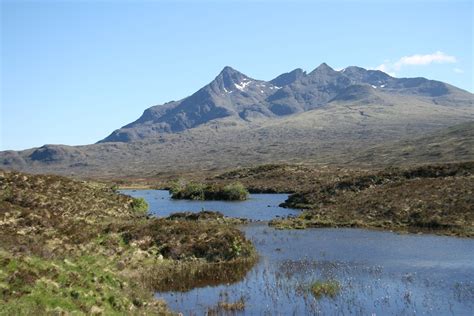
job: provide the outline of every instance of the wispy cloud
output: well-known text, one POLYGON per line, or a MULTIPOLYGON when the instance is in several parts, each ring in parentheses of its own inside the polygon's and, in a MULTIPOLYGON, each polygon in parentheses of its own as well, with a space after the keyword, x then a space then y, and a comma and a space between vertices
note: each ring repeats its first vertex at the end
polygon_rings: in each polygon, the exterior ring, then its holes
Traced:
POLYGON ((456 73, 460 74, 464 73, 464 70, 463 70, 459 68, 453 68, 453 71, 456 73))
POLYGON ((422 55, 418 54, 410 56, 404 56, 398 61, 394 64, 395 68, 399 69, 403 66, 408 65, 416 66, 421 65, 428 65, 432 63, 457 63, 456 57, 448 55, 442 52, 438 51, 432 54, 422 55))
MULTIPOLYGON (((406 66, 424 66, 429 65, 435 63, 439 64, 450 63, 456 63, 457 61, 455 56, 448 55, 440 51, 429 54, 421 55, 423 54, 417 54, 409 56, 404 56, 394 62, 387 61, 380 65, 374 68, 393 75, 402 68, 406 66)), ((455 69, 463 71, 461 69, 455 68, 455 69)), ((457 72, 456 70, 453 71, 457 72)))

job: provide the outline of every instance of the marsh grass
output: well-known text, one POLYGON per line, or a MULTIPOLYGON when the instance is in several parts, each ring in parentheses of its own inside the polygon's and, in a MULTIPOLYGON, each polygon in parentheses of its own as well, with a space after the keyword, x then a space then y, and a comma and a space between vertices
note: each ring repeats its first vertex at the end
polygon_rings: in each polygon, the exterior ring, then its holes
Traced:
POLYGON ((453 164, 431 165, 402 169, 391 168, 380 171, 375 171, 364 174, 350 174, 324 180, 311 188, 307 188, 291 195, 282 206, 306 210, 297 217, 288 219, 279 219, 271 221, 270 225, 281 229, 288 228, 301 229, 313 227, 352 227, 386 229, 408 232, 423 232, 470 237, 474 236, 474 214, 472 210, 472 192, 474 188, 473 174, 474 166, 473 162, 453 164))
POLYGON ((150 266, 141 276, 141 282, 150 288, 158 292, 166 292, 171 291, 182 292, 186 292, 195 288, 211 286, 216 286, 224 284, 228 285, 241 281, 256 263, 259 259, 256 255, 245 259, 238 259, 226 262, 216 263, 211 263, 201 260, 197 260, 185 262, 179 262, 166 260, 157 265, 150 266))
POLYGON ((207 310, 206 316, 207 315, 234 315, 237 313, 242 312, 245 310, 246 306, 246 302, 244 297, 242 296, 237 300, 233 302, 229 302, 227 295, 224 296, 226 297, 222 297, 222 292, 221 294, 221 299, 217 304, 216 306, 210 307, 207 310))
POLYGON ((240 298, 240 299, 234 302, 222 301, 218 302, 218 307, 221 309, 228 311, 241 311, 245 310, 246 305, 243 297, 240 298))
POLYGON ((134 211, 138 213, 146 213, 149 207, 148 204, 144 198, 133 198, 132 203, 131 201, 131 206, 134 211))
POLYGON ((325 296, 327 297, 334 298, 338 295, 341 289, 341 287, 340 283, 336 280, 319 280, 314 282, 310 285, 310 289, 311 293, 315 298, 319 299, 325 296))

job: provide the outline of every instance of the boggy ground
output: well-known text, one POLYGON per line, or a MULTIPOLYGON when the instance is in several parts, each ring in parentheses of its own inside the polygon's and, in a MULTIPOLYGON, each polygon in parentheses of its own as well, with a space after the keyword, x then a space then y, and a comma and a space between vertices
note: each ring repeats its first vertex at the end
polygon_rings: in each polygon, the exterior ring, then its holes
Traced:
POLYGON ((240 181, 253 192, 286 192, 293 193, 283 205, 304 210, 299 217, 294 218, 273 220, 270 225, 280 228, 333 227, 365 227, 414 232, 427 232, 440 234, 470 237, 474 237, 474 161, 450 164, 424 165, 408 168, 391 168, 372 170, 326 167, 316 167, 292 165, 268 165, 231 171, 208 180, 217 181, 240 181))
POLYGON ((233 221, 224 219, 218 214, 204 214, 200 216, 188 216, 184 214, 164 219, 148 218, 140 202, 130 197, 118 194, 111 188, 99 183, 76 181, 57 176, 26 174, 0 171, 0 294, 1 314, 9 315, 52 314, 75 312, 86 314, 170 314, 165 302, 152 298, 153 290, 185 290, 208 280, 210 275, 217 276, 214 282, 235 282, 252 266, 255 259, 254 248, 241 232, 232 226, 233 221))

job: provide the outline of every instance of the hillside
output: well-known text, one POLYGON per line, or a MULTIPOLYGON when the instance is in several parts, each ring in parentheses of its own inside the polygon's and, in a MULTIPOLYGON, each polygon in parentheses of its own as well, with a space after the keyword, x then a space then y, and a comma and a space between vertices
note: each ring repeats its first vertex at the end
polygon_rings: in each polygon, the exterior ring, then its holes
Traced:
POLYGON ((348 162, 352 164, 364 165, 364 163, 393 165, 406 165, 423 162, 425 163, 442 162, 468 161, 473 159, 474 155, 474 122, 468 122, 437 131, 421 137, 411 138, 399 141, 393 143, 376 146, 363 152, 354 159, 348 162))
MULTIPOLYGON (((472 143, 473 123, 468 123, 448 128, 435 129, 435 132, 421 132, 417 126, 402 128, 392 125, 390 129, 387 126, 348 124, 342 129, 329 128, 320 130, 311 127, 311 117, 302 117, 301 121, 295 117, 293 122, 281 121, 278 127, 270 126, 249 131, 236 128, 227 132, 216 132, 206 126, 189 132, 162 136, 158 142, 108 143, 74 147, 67 146, 49 145, 20 152, 4 152, 0 154, 0 160, 5 167, 32 172, 45 172, 84 177, 103 177, 107 178, 128 177, 152 177, 181 173, 211 172, 266 163, 299 163, 325 165, 377 166, 433 162, 461 161, 474 159, 470 144, 472 143), (48 158, 43 161, 36 161, 30 158, 34 153, 42 152, 48 158), (309 123, 306 130, 303 125, 305 121, 309 123), (419 136, 409 137, 408 133, 419 136), (407 155, 406 148, 410 150, 407 155)), ((330 126, 330 119, 324 122, 330 126)))

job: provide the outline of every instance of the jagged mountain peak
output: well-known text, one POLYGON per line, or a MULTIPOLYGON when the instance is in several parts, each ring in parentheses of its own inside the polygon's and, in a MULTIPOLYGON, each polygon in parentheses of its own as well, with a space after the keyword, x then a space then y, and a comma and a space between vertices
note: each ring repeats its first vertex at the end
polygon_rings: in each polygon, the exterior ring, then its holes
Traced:
POLYGON ((270 81, 256 80, 229 66, 224 67, 214 80, 187 98, 168 104, 154 106, 146 110, 139 119, 115 131, 101 142, 130 141, 152 138, 165 133, 175 133, 196 127, 210 122, 224 119, 245 124, 263 119, 268 120, 277 117, 290 115, 314 109, 328 105, 331 101, 388 104, 380 98, 388 97, 397 99, 399 96, 429 98, 425 102, 439 102, 435 104, 472 104, 472 95, 443 83, 420 78, 394 78, 383 72, 376 70, 369 70, 352 65, 338 72, 324 62, 308 74, 299 68, 283 74, 270 81), (430 98, 439 98, 434 101, 430 98))
POLYGON ((316 74, 320 74, 331 73, 336 72, 336 71, 324 62, 321 64, 312 71, 311 70, 310 75, 316 74))
POLYGON ((349 66, 339 71, 342 73, 346 75, 353 74, 375 74, 382 75, 386 77, 390 77, 388 74, 383 72, 379 70, 371 69, 367 69, 362 67, 356 66, 349 66))
POLYGON ((241 74, 242 74, 242 73, 230 66, 225 66, 221 71, 219 74, 220 75, 229 74, 229 75, 234 73, 241 74))
POLYGON ((242 73, 229 66, 225 66, 215 79, 209 85, 216 91, 223 92, 227 92, 231 91, 235 89, 243 88, 251 82, 255 80, 242 73))
POLYGON ((278 76, 269 82, 277 86, 284 86, 292 83, 304 76, 306 75, 306 72, 304 71, 300 68, 297 68, 292 71, 287 73, 282 74, 278 76))

